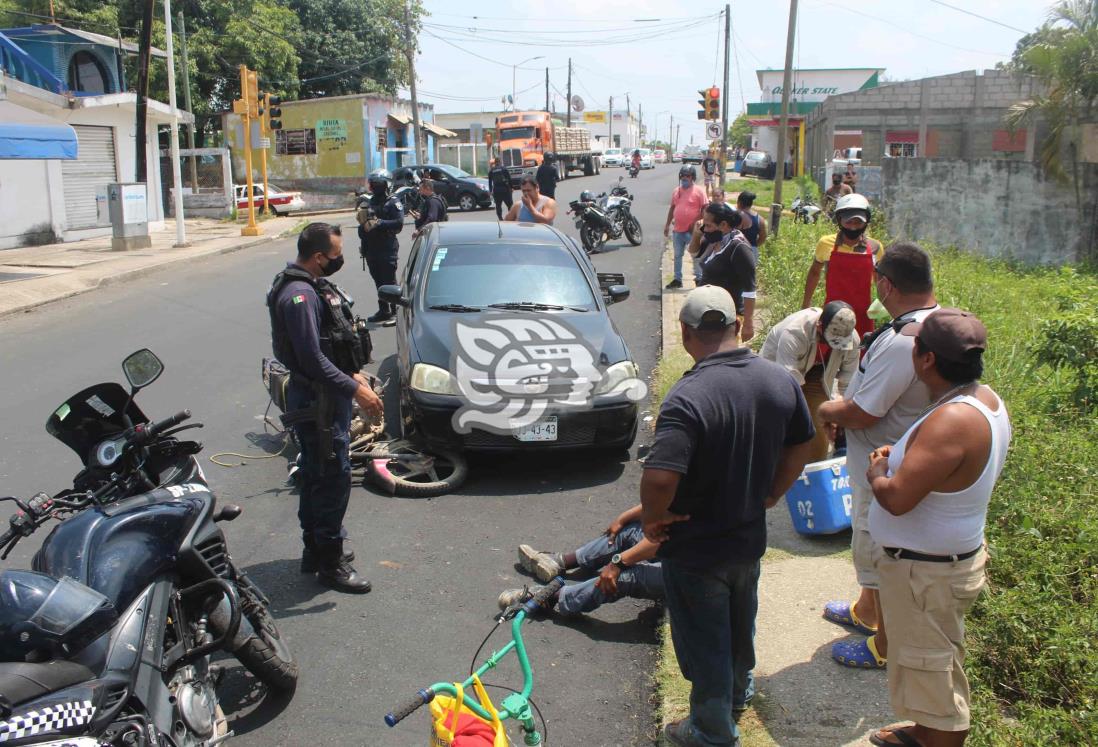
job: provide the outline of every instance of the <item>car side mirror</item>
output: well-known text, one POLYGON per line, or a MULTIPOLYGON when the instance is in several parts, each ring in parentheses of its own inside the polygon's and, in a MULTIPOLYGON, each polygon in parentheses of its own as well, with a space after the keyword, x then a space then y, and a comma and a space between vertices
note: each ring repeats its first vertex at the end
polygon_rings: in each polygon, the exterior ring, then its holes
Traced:
POLYGON ((410 301, 403 296, 403 292, 401 286, 397 285, 383 285, 378 288, 378 295, 380 300, 384 302, 407 307, 410 305, 410 301))
POLYGON ((629 298, 630 294, 630 289, 624 285, 612 285, 607 288, 607 292, 610 304, 621 302, 629 298))

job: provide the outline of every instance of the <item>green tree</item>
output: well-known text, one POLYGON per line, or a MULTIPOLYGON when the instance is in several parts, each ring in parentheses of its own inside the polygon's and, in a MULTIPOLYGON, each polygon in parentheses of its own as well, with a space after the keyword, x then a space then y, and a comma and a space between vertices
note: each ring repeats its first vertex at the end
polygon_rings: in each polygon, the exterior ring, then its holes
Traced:
POLYGON ((1044 93, 1014 105, 1005 118, 1011 130, 1025 125, 1036 126, 1038 119, 1047 125, 1048 133, 1041 146, 1041 162, 1049 172, 1062 179, 1067 177, 1066 170, 1070 169, 1078 208, 1081 214, 1083 209, 1078 162, 1083 123, 1094 120, 1098 100, 1098 0, 1063 0, 1051 9, 1048 22, 1035 32, 1020 40, 1010 66, 1020 73, 1034 76, 1043 85, 1044 93))
POLYGON ((751 126, 748 121, 746 113, 745 112, 738 115, 729 128, 728 135, 728 142, 730 147, 734 147, 738 145, 746 146, 750 145, 751 126))

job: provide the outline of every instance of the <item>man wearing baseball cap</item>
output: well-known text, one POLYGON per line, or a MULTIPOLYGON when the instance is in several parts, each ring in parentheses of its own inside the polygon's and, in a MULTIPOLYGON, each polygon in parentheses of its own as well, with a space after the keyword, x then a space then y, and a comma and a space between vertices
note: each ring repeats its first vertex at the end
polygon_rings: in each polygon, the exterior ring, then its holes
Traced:
POLYGON ((875 542, 882 611, 888 621, 890 644, 888 675, 891 706, 898 717, 916 722, 912 725, 882 729, 869 738, 876 745, 962 746, 970 726, 969 687, 964 671, 964 616, 984 586, 986 515, 992 491, 1003 468, 1012 432, 1005 405, 992 389, 979 383, 988 336, 984 325, 972 313, 947 307, 904 327, 900 334, 915 340, 912 356, 916 376, 928 389, 932 403, 895 444, 874 450, 866 476, 875 498, 869 512, 869 529, 875 542))
POLYGON ((739 341, 736 307, 730 293, 718 286, 704 286, 689 292, 679 316, 683 345, 696 363, 671 389, 661 406, 652 450, 646 460, 640 487, 644 535, 659 546, 673 641, 681 672, 692 683, 689 717, 666 726, 664 736, 673 745, 737 745, 738 731, 732 713, 744 710, 753 695, 754 634, 760 561, 766 546, 765 509, 775 505, 801 473, 815 432, 803 394, 794 378, 777 365, 757 356, 739 341))
POLYGON ((762 357, 778 364, 788 371, 801 386, 813 418, 816 431, 809 463, 826 459, 829 449, 829 441, 826 429, 816 413, 820 404, 831 399, 841 399, 858 366, 860 338, 855 330, 856 317, 850 305, 842 301, 832 301, 821 308, 813 307, 795 312, 772 327, 760 351, 762 357))

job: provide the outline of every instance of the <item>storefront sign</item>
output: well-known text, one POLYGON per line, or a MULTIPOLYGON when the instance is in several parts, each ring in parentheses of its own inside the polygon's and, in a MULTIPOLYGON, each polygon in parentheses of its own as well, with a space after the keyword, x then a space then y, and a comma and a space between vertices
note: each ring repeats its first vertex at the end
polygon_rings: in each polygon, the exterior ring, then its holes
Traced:
POLYGON ((583 121, 586 123, 590 123, 605 124, 607 121, 607 116, 606 112, 598 111, 589 111, 583 113, 583 121))

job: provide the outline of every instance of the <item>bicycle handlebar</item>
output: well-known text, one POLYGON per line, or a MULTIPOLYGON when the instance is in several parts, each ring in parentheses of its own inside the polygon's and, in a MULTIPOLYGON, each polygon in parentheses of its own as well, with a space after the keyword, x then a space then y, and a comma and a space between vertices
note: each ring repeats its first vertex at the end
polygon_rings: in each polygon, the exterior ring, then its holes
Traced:
POLYGON ((430 702, 434 699, 435 695, 433 688, 426 688, 418 691, 415 695, 410 697, 404 704, 395 708, 384 717, 385 722, 389 727, 393 727, 401 721, 424 705, 430 702))

